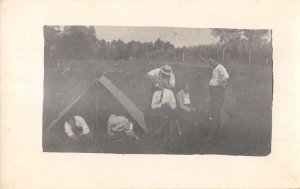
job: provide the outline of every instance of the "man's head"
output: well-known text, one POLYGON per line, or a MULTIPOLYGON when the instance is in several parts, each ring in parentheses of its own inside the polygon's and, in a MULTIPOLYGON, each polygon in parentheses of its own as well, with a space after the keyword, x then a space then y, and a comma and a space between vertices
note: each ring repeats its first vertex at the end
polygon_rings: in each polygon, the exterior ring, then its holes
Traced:
POLYGON ((66 121, 70 123, 70 124, 76 121, 75 120, 73 113, 72 115, 72 113, 68 113, 66 116, 66 121))
POLYGON ((161 69, 162 76, 165 78, 168 77, 170 77, 172 72, 172 67, 168 65, 164 65, 161 69))
POLYGON ((208 60, 211 67, 214 68, 219 64, 218 61, 215 60, 211 58, 208 59, 210 60, 208 60))
POLYGON ((189 84, 190 83, 187 82, 183 83, 183 89, 186 94, 189 90, 189 84))

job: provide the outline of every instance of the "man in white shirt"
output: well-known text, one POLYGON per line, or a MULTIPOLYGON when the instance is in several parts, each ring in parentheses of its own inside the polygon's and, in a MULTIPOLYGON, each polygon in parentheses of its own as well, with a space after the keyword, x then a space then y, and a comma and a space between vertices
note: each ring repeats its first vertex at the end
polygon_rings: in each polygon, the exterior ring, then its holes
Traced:
POLYGON ((169 89, 173 89, 175 86, 175 77, 172 70, 172 67, 168 65, 165 65, 160 68, 157 68, 147 73, 146 77, 149 79, 151 79, 153 82, 153 84, 157 89, 158 85, 162 85, 165 88, 169 89))
POLYGON ((167 124, 166 126, 168 120, 175 109, 176 107, 176 102, 175 97, 172 91, 163 87, 162 85, 158 85, 158 90, 154 92, 151 105, 150 121, 151 121, 154 131, 156 126, 157 127, 159 128, 154 132, 161 134, 163 134, 168 131, 166 130, 168 129, 167 124))
POLYGON ((151 86, 150 105, 151 103, 153 93, 157 90, 159 86, 161 86, 167 89, 169 89, 171 90, 175 88, 175 77, 172 70, 172 67, 168 65, 165 65, 160 68, 155 68, 157 69, 152 70, 146 74, 146 78, 147 78, 153 81, 152 88, 151 86))
POLYGON ((222 127, 221 122, 221 109, 224 101, 225 95, 225 87, 229 78, 229 75, 225 67, 221 64, 215 60, 209 58, 209 62, 213 70, 211 79, 209 83, 210 104, 210 119, 212 119, 213 126, 215 131, 218 127, 222 127))
POLYGON ((117 116, 113 114, 109 117, 107 124, 107 131, 109 136, 113 136, 125 134, 130 138, 132 138, 137 140, 140 138, 134 133, 133 129, 133 125, 126 117, 122 116, 117 116))
POLYGON ((80 116, 78 116, 68 115, 66 119, 67 120, 64 125, 64 128, 66 135, 72 139, 76 140, 80 138, 81 136, 85 136, 89 134, 90 132, 90 130, 84 119, 80 116))
POLYGON ((160 88, 160 89, 154 92, 152 100, 151 107, 153 110, 161 108, 166 108, 174 110, 176 107, 176 101, 173 92, 171 90, 164 88, 160 88))

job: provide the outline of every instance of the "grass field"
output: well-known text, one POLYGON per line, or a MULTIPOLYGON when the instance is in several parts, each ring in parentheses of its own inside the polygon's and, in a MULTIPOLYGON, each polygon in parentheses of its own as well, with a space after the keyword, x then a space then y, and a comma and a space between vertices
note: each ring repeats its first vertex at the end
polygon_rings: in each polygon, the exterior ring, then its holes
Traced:
MULTIPOLYGON (((234 61, 225 63, 230 73, 230 80, 226 91, 226 95, 223 110, 223 118, 225 126, 221 131, 220 139, 216 142, 206 141, 202 140, 204 130, 200 128, 206 126, 205 118, 209 109, 208 81, 211 75, 211 69, 206 64, 193 64, 164 62, 116 61, 110 61, 92 60, 88 61, 70 60, 61 63, 65 64, 67 62, 71 64, 72 68, 68 74, 62 74, 56 66, 45 66, 44 91, 43 136, 43 147, 44 151, 63 151, 86 152, 133 153, 157 153, 192 154, 219 154, 242 155, 266 155, 270 153, 271 147, 272 115, 272 66, 266 66, 238 64, 234 61), (172 65, 176 79, 176 86, 179 87, 183 80, 187 80, 191 83, 190 90, 192 103, 200 109, 202 122, 202 126, 196 129, 187 130, 185 135, 179 138, 171 145, 166 146, 158 142, 154 139, 141 133, 141 140, 124 143, 115 143, 108 140, 105 134, 106 121, 100 122, 94 130, 94 138, 92 142, 85 145, 79 144, 83 147, 74 150, 68 149, 69 144, 63 132, 63 123, 59 123, 50 131, 46 133, 45 129, 60 111, 78 96, 94 81, 100 77, 103 73, 127 96, 143 111, 147 111, 149 100, 151 82, 145 79, 144 76, 148 71, 154 68, 159 67, 164 64, 168 64, 172 65)), ((109 94, 100 93, 107 97, 100 99, 100 106, 108 103, 115 103, 108 100, 109 94)), ((92 107, 89 114, 95 111, 92 107)), ((120 109, 111 111, 122 112, 120 109)))

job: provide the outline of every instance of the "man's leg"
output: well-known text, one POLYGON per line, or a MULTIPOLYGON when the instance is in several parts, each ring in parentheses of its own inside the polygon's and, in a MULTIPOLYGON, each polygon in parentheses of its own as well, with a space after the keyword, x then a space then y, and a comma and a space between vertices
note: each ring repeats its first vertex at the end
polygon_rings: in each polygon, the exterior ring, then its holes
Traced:
POLYGON ((212 119, 216 118, 218 109, 219 98, 218 93, 218 88, 216 87, 212 87, 208 88, 210 89, 210 115, 212 119))
POLYGON ((163 138, 164 142, 166 142, 170 140, 170 130, 171 132, 170 127, 171 119, 174 119, 176 116, 176 112, 174 110, 168 109, 163 109, 163 113, 162 113, 163 115, 161 124, 162 132, 161 131, 163 138))
POLYGON ((191 111, 193 112, 189 112, 189 120, 191 121, 191 125, 195 127, 198 127, 198 123, 199 125, 197 117, 198 115, 197 111, 191 111))
POLYGON ((193 112, 189 112, 183 111, 181 113, 182 127, 183 125, 184 129, 187 129, 194 125, 195 119, 195 114, 194 110, 193 112))
POLYGON ((225 95, 225 89, 222 87, 218 87, 217 89, 216 98, 217 96, 216 101, 216 126, 219 127, 220 127, 221 123, 221 109, 224 101, 225 95))
POLYGON ((213 87, 210 86, 209 89, 210 103, 209 116, 210 120, 212 118, 213 106, 213 102, 214 98, 213 93, 213 87))
POLYGON ((148 124, 148 129, 150 133, 154 133, 155 122, 155 118, 154 111, 151 109, 149 109, 146 113, 145 119, 147 126, 148 124))
POLYGON ((156 108, 158 109, 153 110, 154 114, 153 118, 152 118, 154 123, 153 128, 155 134, 161 134, 162 131, 165 118, 165 116, 163 110, 160 108, 156 108))
POLYGON ((212 118, 211 120, 209 132, 211 135, 215 135, 217 127, 218 121, 217 114, 218 110, 218 94, 217 87, 209 87, 210 97, 210 117, 212 118))

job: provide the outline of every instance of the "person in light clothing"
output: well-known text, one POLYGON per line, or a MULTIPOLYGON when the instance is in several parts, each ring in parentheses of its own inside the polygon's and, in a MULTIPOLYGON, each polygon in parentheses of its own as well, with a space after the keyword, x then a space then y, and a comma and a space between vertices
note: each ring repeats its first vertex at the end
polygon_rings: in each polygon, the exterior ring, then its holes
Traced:
POLYGON ((176 107, 176 101, 174 95, 174 93, 170 90, 165 88, 161 88, 158 90, 154 92, 152 99, 151 107, 154 111, 155 108, 157 110, 164 107, 170 109, 174 110, 176 107))
POLYGON ((136 135, 135 134, 133 130, 133 125, 126 117, 122 116, 117 116, 113 114, 109 117, 107 124, 107 131, 109 136, 112 136, 124 133, 131 138, 133 138, 137 140, 140 138, 136 135))
POLYGON ((87 124, 84 119, 80 116, 78 116, 68 115, 66 120, 67 120, 64 125, 64 129, 67 136, 75 140, 82 136, 87 135, 90 133, 90 130, 87 124))
POLYGON ((165 65, 160 68, 155 68, 157 69, 152 70, 146 74, 146 78, 150 79, 153 82, 151 87, 150 96, 150 103, 151 105, 153 94, 153 93, 159 89, 159 85, 160 86, 164 88, 169 89, 171 90, 175 88, 175 77, 172 70, 172 67, 168 65, 165 65))
POLYGON ((186 112, 189 112, 196 111, 196 108, 192 107, 191 104, 190 96, 189 91, 189 83, 185 83, 184 82, 183 87, 177 94, 176 96, 177 98, 177 102, 178 100, 180 110, 182 110, 186 112))
POLYGON ((147 73, 146 77, 149 79, 151 79, 153 82, 153 86, 156 90, 159 85, 160 85, 164 87, 165 88, 169 89, 173 89, 175 86, 175 77, 172 70, 172 67, 168 65, 165 65, 160 68, 157 68, 147 73))
POLYGON ((150 117, 150 121, 152 124, 152 128, 156 134, 164 134, 168 131, 167 123, 176 108, 176 102, 175 97, 172 91, 163 87, 162 85, 159 85, 157 90, 153 95, 151 106, 151 111, 149 117, 150 117))
POLYGON ((191 123, 196 124, 196 113, 197 109, 192 106, 191 103, 189 91, 189 83, 184 83, 183 86, 182 90, 179 91, 176 96, 178 104, 178 115, 181 121, 182 120, 184 123, 184 125, 188 124, 191 125, 191 123))
POLYGON ((225 95, 225 89, 227 82, 229 78, 229 75, 225 67, 221 64, 215 60, 211 59, 209 59, 210 66, 211 66, 213 70, 211 79, 209 82, 210 105, 210 119, 212 120, 213 126, 216 130, 218 127, 222 127, 221 122, 221 109, 224 101, 225 95))

